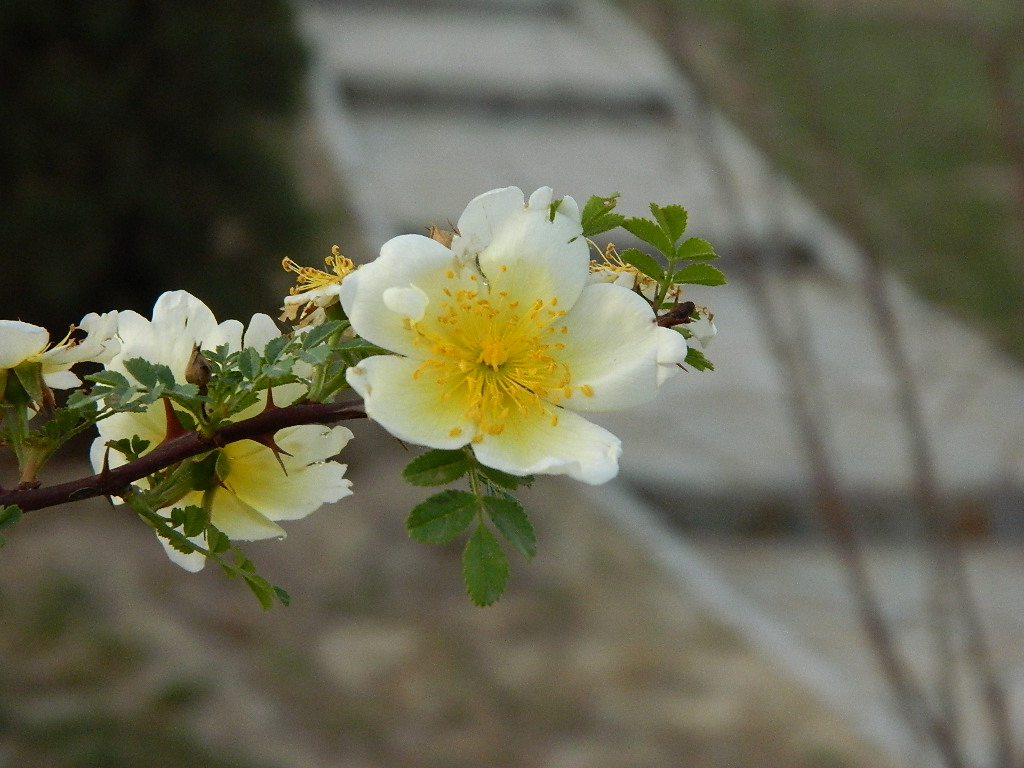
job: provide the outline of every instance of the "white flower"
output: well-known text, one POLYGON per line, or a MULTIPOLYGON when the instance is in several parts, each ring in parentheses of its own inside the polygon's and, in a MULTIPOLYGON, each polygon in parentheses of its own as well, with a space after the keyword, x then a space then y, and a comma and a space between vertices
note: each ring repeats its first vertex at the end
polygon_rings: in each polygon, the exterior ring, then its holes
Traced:
MULTIPOLYGON (((276 457, 270 447, 247 439, 223 447, 217 470, 221 484, 206 492, 194 491, 172 505, 178 508, 192 505, 208 507, 212 523, 232 539, 251 540, 285 536, 278 522, 303 518, 324 504, 351 495, 351 481, 343 478, 347 466, 331 461, 353 436, 348 428, 302 425, 278 430, 273 439, 282 451, 276 457)), ((198 299, 184 291, 163 294, 155 304, 151 321, 133 312, 121 312, 117 323, 122 349, 106 366, 131 378, 123 363, 137 357, 168 366, 178 381, 182 381, 195 343, 209 350, 225 343, 231 351, 246 346, 262 351, 268 341, 280 334, 273 320, 265 314, 254 315, 246 331, 240 322, 231 320, 218 324, 212 312, 198 299)), ((159 402, 143 413, 120 413, 98 423, 100 436, 92 445, 91 458, 98 471, 103 466, 107 441, 137 435, 150 442, 150 451, 165 438, 167 426, 163 406, 159 402)), ((201 553, 183 554, 164 545, 171 559, 189 571, 198 571, 206 562, 201 553)), ((275 401, 285 403, 301 394, 302 386, 295 384, 274 388, 275 401)), ((267 403, 265 394, 258 403, 234 417, 235 422, 257 415, 267 403)), ((124 456, 109 450, 110 466, 125 464, 124 456)))
POLYGON ((27 363, 39 363, 43 380, 47 386, 57 389, 73 388, 81 384, 81 380, 69 370, 76 364, 87 361, 105 363, 117 352, 118 344, 115 334, 117 326, 117 312, 111 312, 101 315, 91 313, 83 318, 77 327, 87 332, 85 339, 77 340, 70 338, 75 328, 57 345, 49 347, 49 332, 44 328, 20 321, 0 320, 0 372, 27 363))
POLYGON ((481 463, 514 474, 564 474, 591 483, 601 483, 616 475, 621 447, 618 438, 575 413, 621 409, 648 400, 686 357, 686 342, 679 333, 656 326, 652 309, 643 298, 622 286, 590 281, 588 245, 582 236, 578 206, 565 197, 552 215, 552 190, 538 189, 524 206, 523 192, 512 187, 491 191, 473 200, 460 217, 451 247, 425 236, 403 235, 385 243, 378 258, 343 280, 341 303, 357 334, 395 354, 370 357, 348 371, 349 384, 364 398, 368 415, 404 441, 451 450, 471 443, 481 463))

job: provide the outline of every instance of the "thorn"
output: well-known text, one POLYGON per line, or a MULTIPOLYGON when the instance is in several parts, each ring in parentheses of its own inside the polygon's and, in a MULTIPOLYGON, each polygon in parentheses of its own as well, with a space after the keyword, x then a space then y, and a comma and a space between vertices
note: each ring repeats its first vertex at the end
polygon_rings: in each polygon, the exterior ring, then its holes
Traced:
POLYGON ((265 413, 269 411, 278 409, 273 399, 272 387, 267 387, 267 399, 263 411, 265 413))
POLYGON ((166 433, 161 445, 189 433, 183 427, 177 414, 173 407, 169 398, 163 397, 162 399, 165 411, 166 427, 166 433))
POLYGON ((103 463, 99 475, 102 478, 107 478, 110 474, 109 460, 110 448, 109 446, 105 446, 103 457, 103 463))
POLYGON ((285 475, 289 475, 281 457, 282 454, 290 457, 293 455, 286 451, 277 444, 272 434, 266 434, 250 438, 266 447, 271 450, 285 475))

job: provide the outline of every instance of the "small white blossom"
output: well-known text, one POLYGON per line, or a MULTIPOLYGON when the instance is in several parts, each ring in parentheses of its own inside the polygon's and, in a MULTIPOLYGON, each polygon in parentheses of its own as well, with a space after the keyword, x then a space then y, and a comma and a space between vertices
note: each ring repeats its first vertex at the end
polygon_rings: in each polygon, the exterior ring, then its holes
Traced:
POLYGON ((283 269, 297 274, 297 285, 292 287, 288 296, 284 298, 280 320, 284 321, 297 322, 300 326, 315 325, 323 322, 326 318, 324 309, 338 303, 342 280, 357 267, 351 260, 343 256, 337 246, 333 247, 331 256, 325 259, 325 265, 331 268, 331 272, 301 266, 286 257, 282 262, 283 269))
MULTIPOLYGON (((221 483, 207 492, 193 491, 173 505, 179 508, 192 505, 208 508, 212 524, 233 539, 248 540, 282 537, 286 534, 278 522, 303 518, 325 504, 351 495, 351 482, 343 477, 347 466, 331 461, 353 436, 346 427, 302 425, 279 430, 273 437, 281 453, 251 439, 225 445, 217 468, 221 483)), ((225 343, 231 351, 250 346, 262 351, 269 341, 281 334, 269 315, 255 314, 246 329, 234 319, 218 324, 212 312, 198 299, 184 291, 163 294, 155 304, 151 321, 132 311, 119 313, 118 329, 122 349, 106 366, 131 378, 124 364, 127 360, 140 357, 169 367, 177 380, 182 382, 195 344, 209 350, 225 343)), ((112 467, 126 463, 123 456, 106 448, 107 441, 138 435, 149 442, 151 451, 165 438, 167 426, 163 405, 158 402, 142 413, 120 413, 98 423, 100 436, 92 445, 91 458, 98 471, 106 459, 112 467)), ((189 571, 202 569, 206 559, 199 553, 184 554, 164 545, 170 558, 189 571)), ((285 403, 301 395, 302 385, 292 384, 274 388, 275 401, 285 403)), ((259 414, 267 403, 265 392, 257 403, 234 417, 236 422, 259 414)))
POLYGON ((75 328, 59 344, 49 347, 49 333, 45 328, 20 321, 0 320, 0 371, 13 368, 26 363, 40 363, 43 380, 47 386, 57 389, 73 388, 81 384, 81 380, 69 370, 80 362, 95 362, 104 363, 110 360, 120 347, 115 336, 117 326, 117 312, 110 312, 102 315, 91 313, 83 318, 77 327, 87 333, 84 339, 78 340, 71 338, 75 328))

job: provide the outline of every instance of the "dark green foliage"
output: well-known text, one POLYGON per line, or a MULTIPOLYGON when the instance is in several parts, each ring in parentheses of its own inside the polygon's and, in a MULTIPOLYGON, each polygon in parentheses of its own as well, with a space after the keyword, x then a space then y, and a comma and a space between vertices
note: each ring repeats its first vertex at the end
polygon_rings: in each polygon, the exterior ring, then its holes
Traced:
POLYGON ((508 562, 498 541, 485 525, 479 524, 464 548, 462 558, 463 578, 467 591, 472 601, 479 606, 491 605, 498 600, 504 591, 509 575, 508 562))
POLYGON ((714 371, 714 366, 705 356, 702 351, 691 345, 687 351, 687 355, 685 359, 685 365, 697 371, 714 371))
POLYGON ((467 491, 449 489, 433 496, 417 505, 410 514, 407 521, 407 531, 412 538, 422 543, 440 544, 450 541, 463 533, 470 524, 479 509, 480 502, 477 496, 467 491))
POLYGON ((581 221, 584 237, 590 238, 620 226, 626 217, 613 211, 617 204, 618 193, 605 197, 591 196, 581 212, 581 221))
POLYGON ((626 248, 619 254, 622 261, 634 267, 643 274, 659 282, 664 278, 664 270, 653 257, 646 253, 635 248, 626 248))
POLYGON ((533 475, 523 476, 512 475, 490 467, 480 465, 479 470, 486 480, 493 486, 510 490, 514 490, 522 486, 529 487, 534 481, 533 475))
POLYGON ((58 328, 90 311, 130 308, 146 311, 159 291, 183 287, 203 296, 220 315, 251 312, 253 280, 301 242, 307 221, 283 159, 286 120, 299 107, 305 54, 296 37, 286 0, 77 0, 9 0, 0 5, 0 191, 4 209, 0 236, 5 314, 58 328), (239 280, 240 265, 254 278, 239 280))
POLYGON ((536 553, 536 539, 534 530, 522 505, 518 500, 510 496, 499 497, 493 496, 485 496, 482 501, 491 520, 505 539, 525 558, 532 559, 536 553))
POLYGON ((403 469, 402 477, 405 481, 413 485, 423 486, 444 485, 460 478, 473 466, 470 457, 465 450, 439 450, 435 449, 419 456, 403 469))
POLYGON ((705 264, 692 264, 684 267, 673 274, 672 281, 676 284, 689 284, 709 286, 725 285, 726 281, 724 274, 715 267, 705 264))

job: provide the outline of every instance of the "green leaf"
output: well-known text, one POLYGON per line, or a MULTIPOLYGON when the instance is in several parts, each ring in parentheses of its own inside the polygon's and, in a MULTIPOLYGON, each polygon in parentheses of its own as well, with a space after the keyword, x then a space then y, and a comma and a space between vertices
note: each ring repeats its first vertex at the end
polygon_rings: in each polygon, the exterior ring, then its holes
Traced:
POLYGON ((663 207, 650 203, 650 209, 657 222, 666 232, 673 243, 679 240, 686 230, 688 217, 686 209, 678 205, 667 205, 663 207))
POLYGON ((104 370, 96 373, 85 376, 85 379, 94 383, 114 389, 130 389, 131 385, 127 378, 118 371, 108 370, 104 370))
POLYGON ((150 445, 150 441, 142 438, 140 436, 136 435, 131 438, 130 447, 132 459, 139 457, 150 445))
POLYGON ((691 367, 695 370, 700 371, 714 371, 714 366, 705 356, 702 351, 693 347, 689 347, 687 353, 684 364, 691 367))
POLYGON ((622 223, 622 227, 641 240, 652 246, 665 255, 673 254, 675 250, 674 243, 665 231, 655 222, 641 218, 629 218, 622 223))
POLYGON ((415 486, 426 486, 445 485, 463 476, 470 469, 470 461, 465 451, 461 450, 443 450, 435 449, 427 452, 417 457, 404 468, 402 476, 405 481, 415 486))
POLYGON ((534 530, 524 509, 518 500, 511 497, 484 496, 483 500, 484 506, 491 520, 506 540, 526 559, 532 559, 536 553, 536 538, 534 530))
POLYGON ((207 549, 216 554, 226 552, 231 546, 230 538, 220 530, 211 526, 207 526, 207 549))
POLYGON ((277 586, 273 586, 273 589, 277 598, 281 605, 288 607, 291 602, 290 594, 282 588, 277 586))
MULTIPOLYGON (((42 365, 37 362, 25 362, 13 368, 13 372, 31 401, 39 403, 44 401, 44 388, 45 384, 42 375, 42 365)), ((18 405, 18 397, 10 398, 18 405)))
POLYGON ((470 598, 478 606, 491 605, 499 599, 504 591, 509 575, 509 569, 507 560, 496 537, 481 523, 468 540, 463 551, 462 562, 463 580, 470 598))
POLYGON ((258 376, 261 366, 259 354, 255 348, 251 347, 246 347, 239 352, 238 361, 238 369, 246 381, 252 381, 258 376))
POLYGON ((533 475, 525 476, 517 476, 509 474, 493 468, 480 465, 479 470, 489 482, 496 486, 510 490, 514 490, 521 486, 530 486, 534 481, 533 475))
POLYGON ((259 601, 264 610, 268 610, 272 607, 277 596, 275 588, 264 578, 251 573, 243 573, 243 578, 250 589, 259 601))
MULTIPOLYGON (((169 367, 163 364, 152 364, 157 377, 158 383, 166 389, 174 389, 176 386, 176 381, 173 373, 169 367)), ((197 392, 197 388, 193 385, 184 383, 180 385, 181 392, 187 396, 194 396, 197 392)))
POLYGON ((266 345, 264 353, 264 357, 268 363, 273 363, 277 361, 283 352, 285 348, 289 345, 291 340, 288 336, 280 336, 272 339, 266 345))
POLYGON ((420 503, 411 512, 405 525, 411 538, 422 543, 440 544, 450 541, 464 532, 471 522, 479 507, 478 498, 473 494, 465 491, 450 489, 435 495, 420 503))
MULTIPOLYGON (((191 537, 199 536, 204 531, 209 520, 206 511, 201 507, 194 505, 189 505, 182 510, 182 520, 181 525, 184 536, 191 537)), ((178 512, 177 508, 174 512, 178 512)))
POLYGON ((23 518, 23 511, 16 505, 0 506, 0 529, 4 529, 9 528, 17 524, 23 518))
POLYGON ((690 264, 673 274, 672 279, 673 284, 691 284, 709 286, 718 286, 726 283, 725 275, 717 268, 707 264, 690 264))
MULTIPOLYGON (((120 453, 130 461, 137 459, 140 453, 134 450, 133 442, 138 436, 131 439, 125 438, 107 441, 106 445, 109 449, 120 453)), ((148 446, 148 441, 142 441, 147 443, 148 446)))
POLYGON ((158 535, 165 539, 173 549, 184 554, 191 554, 196 552, 195 545, 182 535, 175 532, 158 531, 158 535))
POLYGON ((126 369, 131 376, 142 386, 148 389, 154 389, 158 386, 159 380, 159 376, 154 364, 143 358, 131 358, 124 363, 126 369))
POLYGON ((302 347, 307 350, 322 343, 342 327, 342 322, 330 321, 313 327, 308 331, 301 335, 301 339, 302 347))
POLYGON ((683 260, 710 260, 717 259, 718 256, 713 247, 708 241, 696 237, 692 237, 684 241, 675 251, 675 258, 683 260))
POLYGON ((373 353, 387 353, 388 351, 360 337, 348 339, 336 346, 340 350, 373 353))
POLYGON ((622 225, 626 217, 614 212, 619 195, 616 193, 607 197, 592 196, 587 202, 581 213, 582 235, 588 239, 622 225))
POLYGON ((621 260, 634 267, 643 274, 659 282, 664 278, 664 271, 660 264, 653 257, 646 253, 634 248, 628 248, 619 253, 621 260))
POLYGON ((194 460, 189 467, 191 489, 199 491, 206 491, 212 489, 219 484, 217 469, 223 451, 216 450, 207 454, 201 459, 194 460))

